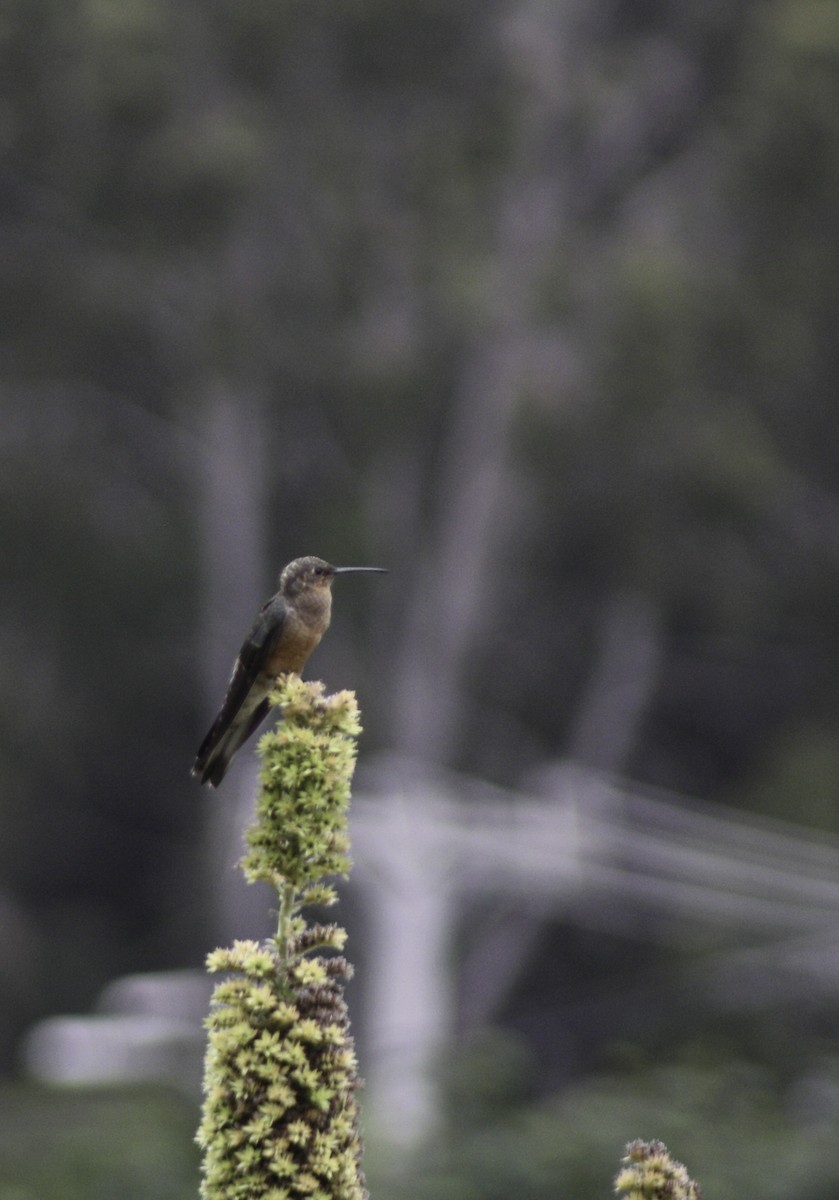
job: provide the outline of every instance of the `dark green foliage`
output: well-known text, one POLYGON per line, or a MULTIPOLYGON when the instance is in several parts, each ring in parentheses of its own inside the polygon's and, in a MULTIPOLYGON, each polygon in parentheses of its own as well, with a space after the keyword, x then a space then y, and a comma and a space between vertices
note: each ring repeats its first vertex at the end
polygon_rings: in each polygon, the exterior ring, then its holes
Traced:
MULTIPOLYGON (((839 306, 839 8, 832 0, 612 1, 575 5, 228 0, 208 5, 142 0, 7 0, 0 16, 0 517, 2 654, 0 859, 6 959, 16 968, 0 999, 2 1065, 11 1066, 19 1033, 40 1012, 85 1008, 115 972, 194 962, 208 912, 198 881, 205 799, 188 790, 187 767, 217 695, 201 694, 207 662, 231 655, 281 561, 311 549, 348 560, 373 547, 399 582, 386 597, 347 597, 317 665, 333 686, 366 686, 370 747, 406 748, 417 669, 429 665, 431 703, 455 695, 446 762, 515 786, 546 758, 578 751, 574 733, 603 644, 604 615, 623 594, 641 598, 655 631, 654 668, 617 772, 837 831, 839 616, 837 325, 839 306), (236 439, 210 426, 208 396, 226 393, 250 440, 223 462, 213 517, 205 490, 215 452, 236 439), (225 551, 209 554, 210 524, 223 547, 249 533, 260 551, 239 612, 213 588, 244 576, 225 551), (484 399, 503 366, 511 389, 507 426, 465 465, 470 440, 493 426, 484 399), (437 656, 427 637, 440 596, 460 600, 475 569, 475 598, 437 622, 468 631, 437 656), (460 524, 471 488, 486 486, 483 528, 460 524)), ((609 1155, 638 1130, 610 1133, 609 1155)), ((609 761, 611 728, 592 755, 609 761)))
POLYGON ((666 1061, 630 1064, 628 1053, 625 1071, 599 1073, 565 1088, 561 1095, 528 1102, 522 1092, 533 1069, 520 1047, 492 1038, 448 1063, 447 1076, 458 1078, 449 1090, 453 1105, 436 1136, 419 1149, 407 1166, 398 1169, 370 1143, 366 1160, 372 1196, 383 1194, 394 1200, 509 1200, 554 1200, 558 1196, 573 1196, 577 1200, 606 1200, 616 1168, 617 1148, 637 1135, 660 1138, 699 1183, 704 1197, 748 1196, 752 1200, 833 1200, 839 1187, 839 1150, 833 1137, 839 1081, 836 1059, 826 1060, 785 1081, 766 1069, 718 1049, 692 1047, 666 1061))
POLYGON ((47 1089, 6 1084, 0 1091, 0 1195, 11 1200, 112 1200, 195 1200, 198 1161, 190 1136, 195 1122, 195 1104, 169 1091, 147 1087, 127 1089, 47 1089))

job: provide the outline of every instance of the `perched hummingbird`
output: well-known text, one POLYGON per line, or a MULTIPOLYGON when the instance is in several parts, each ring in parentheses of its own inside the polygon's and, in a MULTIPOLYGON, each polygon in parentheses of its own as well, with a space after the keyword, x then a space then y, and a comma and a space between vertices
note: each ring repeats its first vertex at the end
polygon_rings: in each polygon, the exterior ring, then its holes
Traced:
POLYGON ((331 615, 331 586, 336 575, 357 572, 384 572, 384 567, 336 567, 319 558, 310 556, 295 559, 284 568, 279 578, 279 590, 263 607, 237 658, 222 708, 199 749, 191 773, 201 781, 218 787, 236 751, 254 732, 267 714, 270 706, 268 698, 278 675, 290 672, 299 673, 329 627, 331 615))

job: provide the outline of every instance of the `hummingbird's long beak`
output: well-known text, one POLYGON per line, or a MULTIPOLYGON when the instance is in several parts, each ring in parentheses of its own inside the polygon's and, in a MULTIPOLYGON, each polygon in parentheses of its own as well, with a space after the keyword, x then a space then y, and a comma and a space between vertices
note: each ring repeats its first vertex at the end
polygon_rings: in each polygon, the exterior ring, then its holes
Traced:
POLYGON ((387 573, 387 569, 378 567, 357 566, 349 566, 347 567, 338 567, 334 568, 336 574, 349 573, 371 572, 378 573, 387 573))

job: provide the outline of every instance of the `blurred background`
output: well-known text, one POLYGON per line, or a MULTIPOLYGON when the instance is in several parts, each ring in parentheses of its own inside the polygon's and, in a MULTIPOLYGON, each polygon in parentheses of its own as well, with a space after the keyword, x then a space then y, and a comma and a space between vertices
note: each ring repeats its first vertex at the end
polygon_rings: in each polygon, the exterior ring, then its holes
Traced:
POLYGON ((194 1195, 204 953, 234 936, 258 936, 271 898, 243 894, 233 872, 255 772, 248 748, 216 796, 197 788, 187 769, 220 701, 236 650, 285 562, 300 554, 389 568, 388 577, 338 581, 333 627, 306 674, 358 692, 365 723, 356 793, 355 875, 341 907, 358 973, 351 1001, 369 1094, 368 1166, 374 1197, 604 1197, 626 1140, 661 1136, 714 1196, 826 1200, 839 1188, 839 457, 839 3, 835 0, 416 0, 287 0, 6 0, 0 11, 0 675, 0 1198, 175 1200, 194 1195))

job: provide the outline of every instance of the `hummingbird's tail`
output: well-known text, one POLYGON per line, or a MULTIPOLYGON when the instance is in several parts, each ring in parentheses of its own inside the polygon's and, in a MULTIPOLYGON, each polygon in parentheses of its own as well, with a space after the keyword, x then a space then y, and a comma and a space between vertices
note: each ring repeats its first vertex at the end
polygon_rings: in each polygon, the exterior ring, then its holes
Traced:
POLYGON ((251 712, 240 711, 232 723, 226 724, 224 709, 219 715, 199 748, 190 773, 199 779, 200 783, 217 787, 224 777, 235 754, 266 717, 271 703, 266 697, 251 712))

